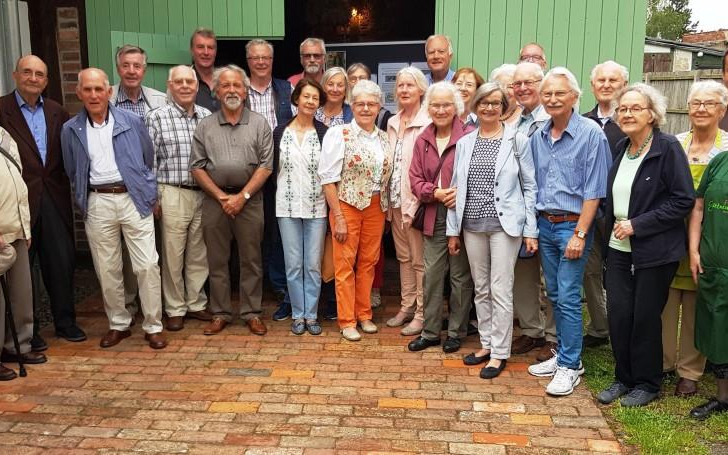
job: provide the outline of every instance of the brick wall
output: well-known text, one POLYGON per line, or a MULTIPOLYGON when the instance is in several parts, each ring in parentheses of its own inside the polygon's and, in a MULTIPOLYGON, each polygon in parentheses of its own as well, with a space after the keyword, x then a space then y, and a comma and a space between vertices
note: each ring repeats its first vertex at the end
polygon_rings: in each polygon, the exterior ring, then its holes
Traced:
POLYGON ((56 7, 57 27, 57 43, 59 64, 64 107, 73 115, 78 112, 82 106, 76 95, 77 74, 82 69, 81 54, 81 46, 79 28, 78 9, 75 7, 56 7))

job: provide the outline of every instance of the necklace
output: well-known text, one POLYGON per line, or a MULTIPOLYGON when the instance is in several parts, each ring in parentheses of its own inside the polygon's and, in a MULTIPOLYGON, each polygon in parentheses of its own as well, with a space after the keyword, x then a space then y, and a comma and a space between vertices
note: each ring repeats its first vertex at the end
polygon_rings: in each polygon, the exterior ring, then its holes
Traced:
POLYGON ((653 137, 653 132, 651 131, 650 133, 644 141, 634 154, 629 153, 629 150, 627 150, 626 157, 631 160, 634 160, 638 158, 644 150, 653 137))
POLYGON ((502 129, 502 125, 499 125, 499 127, 495 132, 495 133, 489 136, 487 136, 481 135, 479 132, 479 137, 480 137, 487 140, 487 139, 491 139, 499 135, 502 129))

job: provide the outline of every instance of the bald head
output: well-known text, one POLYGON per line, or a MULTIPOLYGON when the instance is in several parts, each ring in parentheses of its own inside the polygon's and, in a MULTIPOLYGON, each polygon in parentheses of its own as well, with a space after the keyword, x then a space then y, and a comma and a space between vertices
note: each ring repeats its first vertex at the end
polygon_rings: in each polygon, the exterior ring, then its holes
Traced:
POLYGON ((96 123, 102 123, 106 115, 112 90, 109 83, 108 77, 103 70, 96 68, 87 68, 78 73, 78 80, 76 94, 83 103, 88 114, 96 123))
POLYGON ((176 103, 189 112, 193 109, 198 87, 198 83, 195 72, 188 65, 179 65, 170 69, 167 83, 168 91, 168 96, 176 103))
POLYGON ((48 82, 47 73, 47 66, 41 59, 33 55, 28 55, 22 57, 17 60, 13 74, 13 78, 18 92, 27 103, 34 106, 46 87, 48 82))

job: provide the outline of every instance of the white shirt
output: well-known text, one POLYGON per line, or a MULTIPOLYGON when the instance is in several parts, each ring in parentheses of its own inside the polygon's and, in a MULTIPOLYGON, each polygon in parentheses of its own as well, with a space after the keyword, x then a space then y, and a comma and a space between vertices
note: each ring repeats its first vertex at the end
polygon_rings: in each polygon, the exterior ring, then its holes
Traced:
POLYGON ((321 147, 317 133, 314 129, 306 132, 300 144, 295 131, 287 127, 283 133, 279 148, 279 170, 277 178, 276 203, 276 217, 305 218, 326 218, 326 204, 322 186, 318 174, 318 165, 321 153, 321 147))
POLYGON ((89 118, 93 126, 89 125, 86 130, 89 158, 90 156, 90 175, 89 179, 91 185, 100 185, 112 183, 121 182, 122 178, 119 172, 115 159, 113 147, 113 136, 114 118, 110 111, 108 117, 108 121, 104 124, 97 124, 89 118))
POLYGON ((324 138, 322 145, 321 158, 319 166, 319 174, 321 178, 321 184, 337 183, 341 180, 341 176, 345 151, 345 145, 343 131, 345 127, 349 127, 352 137, 359 141, 362 141, 362 145, 368 149, 375 155, 376 163, 374 168, 380 170, 372 174, 373 185, 371 191, 376 192, 381 191, 381 172, 386 155, 379 138, 377 127, 370 134, 360 128, 354 119, 349 125, 340 125, 329 128, 324 138))

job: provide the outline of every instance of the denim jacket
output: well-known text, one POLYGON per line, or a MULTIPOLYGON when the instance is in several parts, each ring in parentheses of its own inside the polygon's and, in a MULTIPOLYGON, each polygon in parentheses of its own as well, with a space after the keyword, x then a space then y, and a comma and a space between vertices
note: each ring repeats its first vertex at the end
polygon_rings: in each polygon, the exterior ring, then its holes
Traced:
MULTIPOLYGON (((122 179, 135 206, 142 217, 150 215, 157 200, 157 187, 155 175, 152 171, 154 158, 153 146, 143 119, 135 114, 109 105, 109 113, 114 116, 113 141, 115 161, 122 179)), ((64 124, 61 134, 61 142, 65 169, 74 188, 74 199, 84 219, 87 215, 87 206, 89 187, 90 157, 88 151, 86 130, 89 125, 86 109, 82 109, 79 113, 64 124)))

